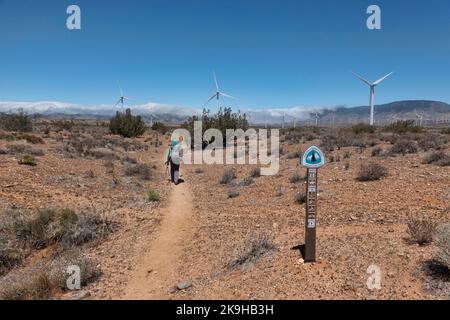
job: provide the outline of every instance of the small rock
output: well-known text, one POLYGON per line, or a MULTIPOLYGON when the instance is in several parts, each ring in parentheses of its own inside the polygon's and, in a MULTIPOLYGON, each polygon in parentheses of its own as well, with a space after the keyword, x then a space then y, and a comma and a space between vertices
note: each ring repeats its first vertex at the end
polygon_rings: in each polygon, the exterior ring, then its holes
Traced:
POLYGON ((65 298, 68 300, 83 300, 91 296, 90 292, 86 290, 79 290, 81 291, 76 291, 72 293, 71 293, 65 298))
POLYGON ((177 285, 177 289, 180 290, 184 290, 189 288, 193 285, 192 284, 189 280, 184 280, 180 282, 177 285))

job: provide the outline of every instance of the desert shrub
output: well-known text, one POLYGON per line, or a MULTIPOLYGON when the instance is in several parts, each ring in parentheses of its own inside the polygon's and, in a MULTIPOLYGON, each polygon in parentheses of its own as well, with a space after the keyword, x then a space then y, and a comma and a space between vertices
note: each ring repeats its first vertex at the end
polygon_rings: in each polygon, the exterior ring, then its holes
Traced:
POLYGON ((6 153, 9 154, 15 155, 20 154, 28 154, 37 156, 41 156, 45 153, 40 149, 38 149, 32 148, 29 144, 21 142, 13 142, 15 143, 8 144, 6 147, 6 153))
POLYGON ((239 196, 240 194, 240 193, 234 190, 229 190, 228 193, 228 198, 235 198, 239 196))
POLYGON ((450 134, 450 127, 446 128, 443 128, 441 131, 442 134, 450 134))
POLYGON ((136 164, 134 165, 129 165, 125 166, 125 168, 124 172, 126 176, 137 176, 144 180, 150 180, 152 173, 151 167, 149 165, 145 164, 136 164))
POLYGON ((229 184, 232 180, 236 179, 236 174, 234 169, 230 168, 224 171, 220 180, 220 184, 229 184))
POLYGON ((204 172, 203 168, 197 168, 194 170, 194 173, 199 174, 205 173, 204 172))
POLYGON ((376 147, 374 148, 373 148, 371 153, 372 155, 372 157, 377 157, 383 155, 383 149, 380 147, 376 147))
POLYGON ((31 119, 28 114, 20 110, 18 113, 0 114, 0 128, 9 131, 30 132, 33 128, 31 119))
POLYGON ((357 180, 362 181, 373 181, 378 180, 388 175, 388 169, 378 164, 374 163, 369 163, 367 164, 363 164, 361 167, 359 172, 357 176, 357 180))
POLYGON ((433 239, 433 236, 436 230, 437 224, 432 220, 428 218, 422 219, 424 218, 409 218, 407 223, 408 229, 408 233, 412 240, 420 245, 431 243, 433 239))
POLYGON ((64 249, 66 248, 83 244, 104 236, 114 231, 114 224, 111 222, 90 214, 77 214, 71 210, 65 209, 58 212, 51 209, 40 209, 35 214, 30 216, 19 212, 14 212, 10 214, 11 223, 9 233, 13 235, 18 245, 22 248, 27 248, 42 249, 53 243, 60 243, 64 249))
POLYGON ((22 261, 22 256, 20 252, 12 246, 9 244, 7 239, 0 239, 0 276, 4 275, 17 265, 22 261))
POLYGON ((240 184, 242 186, 249 186, 254 183, 254 181, 252 177, 245 177, 240 184))
POLYGON ((350 166, 350 163, 348 162, 347 161, 344 165, 344 169, 347 170, 349 170, 350 166))
POLYGON ((169 131, 169 127, 164 124, 161 122, 156 122, 152 125, 151 129, 158 132, 162 134, 164 134, 169 131))
POLYGON ((423 159, 423 163, 426 164, 436 164, 442 166, 450 166, 450 155, 449 155, 442 151, 436 151, 438 152, 434 152, 428 155, 423 159))
POLYGON ((307 194, 304 192, 297 192, 295 195, 295 202, 300 203, 298 204, 302 204, 306 203, 307 199, 307 194))
POLYGON ((447 271, 450 271, 450 224, 446 224, 438 229, 435 236, 435 242, 438 249, 435 259, 440 263, 447 268, 447 271))
POLYGON ((344 152, 343 157, 343 159, 347 159, 351 158, 351 153, 349 151, 345 151, 347 152, 344 152))
POLYGON ((398 121, 386 127, 385 126, 385 131, 396 133, 398 134, 402 134, 410 132, 413 133, 419 133, 423 131, 422 127, 416 125, 414 120, 407 120, 405 121, 398 121))
POLYGON ((52 285, 50 280, 48 276, 45 272, 41 271, 37 273, 32 275, 30 281, 23 281, 20 283, 16 283, 8 287, 3 289, 0 294, 0 298, 4 300, 45 300, 51 298, 52 285))
POLYGON ((289 178, 289 182, 292 183, 299 183, 305 180, 305 177, 298 174, 299 173, 295 173, 289 178))
POLYGON ((37 162, 34 156, 30 155, 22 155, 18 157, 18 164, 23 165, 36 166, 37 164, 37 162))
POLYGON ((43 144, 45 143, 43 139, 41 137, 34 135, 27 134, 17 135, 17 139, 21 139, 25 140, 29 143, 34 144, 43 144))
POLYGON ((418 152, 418 148, 416 142, 411 140, 401 140, 397 142, 393 145, 393 147, 389 150, 389 154, 392 155, 402 154, 403 155, 409 154, 413 154, 418 152))
POLYGON ((130 109, 126 109, 125 113, 117 112, 115 116, 110 120, 110 132, 114 134, 120 135, 128 138, 142 136, 145 132, 147 128, 144 122, 140 116, 133 116, 130 109))
POLYGON ((72 120, 53 120, 51 123, 52 127, 54 127, 57 132, 64 130, 71 131, 74 126, 75 126, 75 122, 72 120))
POLYGON ((261 176, 261 168, 257 167, 259 168, 253 168, 250 173, 250 177, 255 178, 257 178, 261 176))
POLYGON ((299 159, 301 157, 302 153, 301 151, 298 151, 290 153, 287 155, 287 159, 299 159))
POLYGON ((250 262, 255 262, 264 254, 276 250, 276 246, 273 244, 268 235, 263 233, 257 236, 252 236, 243 247, 236 251, 236 257, 228 264, 228 268, 235 268, 243 265, 250 262))
POLYGON ((158 193, 154 189, 150 188, 147 193, 148 195, 148 200, 151 202, 156 202, 160 201, 160 197, 158 193))
POLYGON ((334 151, 334 147, 336 143, 336 139, 332 136, 328 135, 321 139, 321 142, 320 147, 325 151, 330 152, 334 151))
POLYGON ((88 151, 87 154, 97 159, 117 159, 118 157, 115 153, 115 152, 110 149, 104 148, 93 148, 88 151))
POLYGON ((67 290, 67 267, 72 265, 80 267, 80 274, 81 286, 85 286, 94 281, 98 279, 101 275, 101 270, 98 266, 98 261, 97 261, 77 252, 75 254, 71 252, 70 253, 59 257, 58 259, 53 260, 49 267, 48 276, 51 280, 52 286, 58 288, 62 290, 67 290))
POLYGON ((365 123, 360 123, 351 127, 352 132, 356 134, 365 133, 369 133, 371 134, 375 132, 375 127, 365 123))
POLYGON ((448 142, 448 138, 445 137, 438 134, 427 134, 420 137, 419 136, 418 143, 419 147, 425 151, 431 150, 431 149, 435 150, 439 150, 444 149, 447 142, 448 142))
POLYGON ((137 160, 136 159, 131 157, 127 155, 123 158, 122 159, 122 164, 125 165, 133 164, 137 164, 137 160))

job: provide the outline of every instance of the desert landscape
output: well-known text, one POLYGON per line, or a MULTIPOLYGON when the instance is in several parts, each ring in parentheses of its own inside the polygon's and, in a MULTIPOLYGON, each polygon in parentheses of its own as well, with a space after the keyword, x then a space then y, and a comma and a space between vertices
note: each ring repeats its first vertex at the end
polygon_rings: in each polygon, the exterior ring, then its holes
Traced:
POLYGON ((1 211, 0 240, 1 267, 0 290, 2 299, 389 299, 449 299, 450 293, 448 249, 450 235, 445 227, 450 218, 450 133, 447 128, 424 128, 407 121, 376 128, 363 124, 344 127, 304 127, 283 129, 280 134, 280 170, 276 176, 261 176, 259 165, 183 165, 181 171, 184 183, 175 186, 169 182, 164 159, 172 128, 165 132, 148 129, 140 138, 127 138, 111 134, 105 122, 89 120, 39 120, 33 121, 33 131, 25 133, 3 130, 0 135, 1 211), (312 145, 321 146, 328 163, 319 171, 318 194, 317 262, 305 264, 299 247, 304 244, 305 202, 305 169, 299 163, 302 152, 312 145), (81 266, 81 290, 68 290, 66 268, 71 265, 81 266), (381 269, 381 289, 370 290, 367 284, 371 264, 381 269))

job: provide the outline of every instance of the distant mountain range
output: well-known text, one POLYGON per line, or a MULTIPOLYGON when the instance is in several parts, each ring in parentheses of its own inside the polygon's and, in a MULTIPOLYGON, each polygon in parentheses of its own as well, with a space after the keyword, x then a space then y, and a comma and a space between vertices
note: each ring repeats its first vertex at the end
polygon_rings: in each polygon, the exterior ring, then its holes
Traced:
MULTIPOLYGON (((367 122, 369 114, 369 107, 364 105, 359 107, 310 108, 300 107, 264 109, 243 109, 242 112, 248 113, 251 124, 281 124, 284 118, 287 126, 295 121, 299 123, 315 121, 316 115, 320 124, 367 122)), ((40 114, 45 116, 84 117, 109 118, 122 108, 109 105, 82 105, 59 102, 45 101, 41 102, 0 102, 0 112, 14 112, 21 109, 30 114, 40 114)), ((375 110, 377 122, 381 124, 398 120, 415 119, 422 119, 423 122, 450 119, 450 105, 444 102, 419 100, 393 102, 388 104, 376 106, 375 110)), ((148 120, 152 116, 155 121, 161 121, 175 123, 184 121, 188 116, 201 115, 202 110, 198 108, 187 108, 178 106, 153 103, 142 104, 130 107, 134 114, 139 114, 148 120)))
MULTIPOLYGON (((384 124, 400 120, 415 120, 424 124, 431 124, 437 122, 450 121, 450 105, 444 102, 423 100, 412 100, 408 101, 401 101, 380 105, 375 107, 375 118, 377 123, 384 124)), ((319 121, 323 123, 354 123, 367 121, 371 109, 367 106, 349 108, 341 107, 322 111, 319 116, 319 121)))

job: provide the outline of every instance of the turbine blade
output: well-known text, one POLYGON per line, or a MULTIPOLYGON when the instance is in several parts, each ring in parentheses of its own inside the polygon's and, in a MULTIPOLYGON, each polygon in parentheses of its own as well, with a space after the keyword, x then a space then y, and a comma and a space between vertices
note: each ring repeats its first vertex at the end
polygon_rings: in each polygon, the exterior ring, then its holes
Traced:
POLYGON ((355 76, 365 83, 369 86, 373 86, 372 85, 370 82, 359 75, 353 72, 352 72, 355 76))
POLYGON ((209 98, 205 104, 209 102, 215 98, 216 98, 217 94, 213 94, 215 95, 211 96, 211 98, 209 98))
POLYGON ((119 90, 120 92, 120 96, 123 97, 124 96, 122 88, 119 82, 118 83, 119 90))
POLYGON ((122 97, 126 100, 134 100, 134 98, 128 97, 122 97))
POLYGON ((219 95, 221 95, 229 98, 234 99, 236 100, 237 98, 227 94, 220 92, 219 91, 219 95))
POLYGON ((388 77, 394 73, 395 72, 392 72, 390 73, 378 80, 373 83, 374 85, 378 85, 379 84, 383 81, 388 77))
POLYGON ((213 72, 214 78, 214 79, 216 87, 216 91, 219 92, 219 87, 215 71, 213 72))

